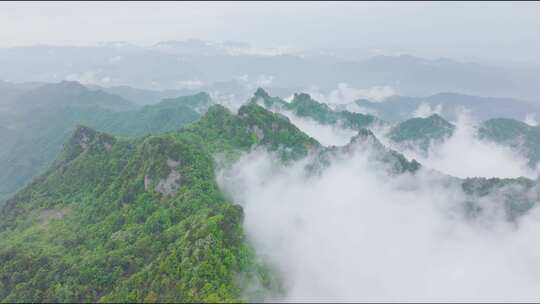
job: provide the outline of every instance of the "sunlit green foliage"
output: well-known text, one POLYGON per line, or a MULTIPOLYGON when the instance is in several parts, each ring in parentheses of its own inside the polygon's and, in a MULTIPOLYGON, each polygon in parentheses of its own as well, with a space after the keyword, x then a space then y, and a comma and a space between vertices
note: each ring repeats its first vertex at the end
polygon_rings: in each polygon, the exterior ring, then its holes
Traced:
POLYGON ((129 140, 116 138, 86 127, 78 127, 66 144, 62 155, 47 172, 5 203, 0 214, 0 300, 7 302, 21 301, 30 302, 100 301, 107 302, 129 301, 138 302, 203 302, 255 300, 267 289, 280 290, 278 282, 264 266, 256 261, 254 253, 247 243, 242 229, 243 213, 242 208, 227 201, 216 184, 213 154, 217 151, 247 150, 256 145, 262 145, 288 159, 304 156, 319 143, 298 130, 283 117, 265 110, 253 103, 241 108, 236 116, 221 106, 212 106, 201 120, 188 128, 162 135, 129 140), (165 181, 174 169, 180 175, 174 192, 163 192, 157 185, 165 181), (261 282, 245 294, 242 288, 246 282, 261 282))

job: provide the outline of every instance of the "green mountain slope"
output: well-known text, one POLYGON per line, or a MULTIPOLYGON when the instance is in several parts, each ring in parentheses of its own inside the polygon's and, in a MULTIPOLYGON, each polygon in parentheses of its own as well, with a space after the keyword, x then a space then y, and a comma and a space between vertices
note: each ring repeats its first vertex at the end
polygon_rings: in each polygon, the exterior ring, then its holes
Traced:
POLYGON ((349 129, 358 130, 368 127, 375 123, 384 123, 371 115, 367 114, 355 113, 347 111, 338 111, 334 110, 324 103, 321 103, 311 98, 311 96, 305 93, 295 94, 291 102, 289 103, 277 97, 271 97, 264 90, 259 88, 251 100, 255 101, 269 109, 290 111, 299 117, 312 119, 317 122, 324 125, 333 125, 349 129))
POLYGON ((486 202, 490 205, 499 204, 507 219, 512 221, 525 214, 535 206, 540 196, 540 188, 537 181, 521 177, 519 178, 469 178, 461 180, 461 187, 468 197, 464 204, 465 214, 469 217, 474 218, 483 212, 486 208, 486 202))
MULTIPOLYGON (((337 158, 346 158, 360 150, 370 153, 370 161, 386 164, 392 176, 403 174, 415 174, 422 166, 417 162, 408 160, 398 152, 384 147, 370 130, 361 129, 348 145, 341 147, 324 147, 301 131, 282 115, 268 111, 252 100, 233 114, 221 105, 212 105, 199 120, 176 131, 134 138, 117 137, 82 126, 77 127, 65 143, 61 154, 46 171, 0 207, 0 302, 188 302, 261 301, 268 292, 280 294, 284 289, 278 276, 258 259, 247 241, 242 225, 244 215, 241 207, 228 200, 218 187, 215 172, 224 156, 229 161, 235 160, 241 153, 260 148, 272 151, 282 158, 284 164, 309 156, 308 173, 324 170, 337 158)), ((509 220, 513 220, 534 206, 539 192, 536 182, 528 179, 460 179, 441 174, 439 182, 461 188, 466 195, 464 201, 455 201, 471 219, 484 211, 485 202, 502 204, 509 220)), ((412 182, 406 186, 411 192, 415 186, 412 182)))
POLYGON ((0 142, 9 143, 0 147, 0 200, 29 182, 31 178, 44 171, 61 151, 63 143, 78 124, 82 124, 114 134, 128 136, 153 134, 177 129, 198 119, 211 102, 210 97, 204 93, 167 100, 155 105, 143 107, 139 109, 120 97, 97 91, 91 91, 76 83, 64 82, 57 84, 51 84, 40 87, 19 97, 7 121, 0 122, 0 130, 5 129, 9 126, 9 131, 0 131, 0 142))
POLYGON ((419 148, 424 151, 427 150, 429 146, 432 142, 441 141, 451 136, 455 130, 455 126, 451 124, 438 115, 434 114, 426 118, 412 118, 399 123, 393 127, 391 129, 388 134, 390 140, 403 146, 419 148))
MULTIPOLYGON (((315 140, 302 133, 284 117, 267 111, 252 103, 241 108, 236 116, 221 106, 212 106, 200 121, 182 130, 157 136, 148 136, 138 139, 119 139, 86 127, 79 127, 65 146, 62 155, 48 171, 6 202, 0 212, 0 300, 5 301, 175 301, 238 301, 245 296, 240 289, 244 281, 258 281, 266 288, 276 288, 267 270, 255 262, 253 252, 245 241, 241 225, 243 214, 240 207, 226 201, 215 182, 213 152, 246 151, 256 146, 263 146, 289 160, 300 158, 320 146, 315 140)), ((256 289, 249 296, 257 298, 256 289)))
MULTIPOLYGON (((384 164, 390 174, 416 173, 422 166, 415 160, 408 160, 399 152, 385 147, 367 127, 384 122, 373 116, 333 110, 325 104, 314 101, 308 94, 295 94, 290 104, 277 97, 272 97, 260 88, 251 100, 273 110, 288 110, 300 117, 308 117, 322 124, 339 126, 358 130, 358 134, 351 139, 350 143, 342 147, 330 147, 321 149, 316 153, 315 160, 306 167, 310 173, 317 173, 331 165, 333 159, 346 157, 359 149, 369 153, 371 161, 384 164)), ((502 206, 508 219, 512 220, 526 212, 535 205, 535 200, 539 195, 539 189, 534 181, 524 178, 507 179, 493 178, 489 179, 472 177, 467 179, 462 179, 437 173, 445 186, 461 188, 466 196, 465 201, 457 204, 462 206, 465 213, 471 216, 480 214, 485 200, 489 200, 491 204, 502 206)), ((425 153, 431 144, 445 140, 452 135, 456 127, 439 115, 435 114, 425 118, 411 118, 398 123, 391 128, 387 135, 392 142, 396 143, 398 148, 410 148, 418 149, 425 153)), ((486 128, 490 127, 492 136, 496 134, 496 142, 516 147, 528 146, 529 159, 536 159, 537 142, 533 127, 511 120, 490 120, 483 124, 484 134, 480 128, 480 135, 487 136, 486 128), (503 121, 511 121, 518 123, 520 127, 504 126, 503 121), (524 145, 523 138, 527 138, 524 145), (506 133, 498 129, 504 129, 506 133), (513 142, 517 139, 518 143, 513 142)), ((379 105, 400 117, 407 117, 403 111, 414 111, 421 101, 413 98, 405 99, 396 97, 379 105)), ((454 108, 465 102, 469 102, 471 98, 456 94, 438 94, 428 100, 435 102, 446 100, 454 108)), ((486 103, 492 99, 483 99, 486 103)), ((500 104, 505 104, 504 99, 500 104)))
POLYGON ((308 164, 307 168, 310 173, 319 173, 330 166, 335 159, 346 159, 359 152, 367 154, 371 163, 382 164, 384 169, 392 175, 397 175, 407 173, 415 174, 422 166, 414 159, 410 161, 402 154, 394 150, 385 147, 371 131, 367 129, 360 129, 358 133, 352 138, 348 144, 340 147, 332 146, 321 149, 316 154, 312 163, 308 164))
POLYGON ((135 111, 121 112, 113 112, 103 116, 99 117, 92 121, 91 119, 83 120, 80 123, 88 125, 99 130, 118 135, 130 136, 134 136, 160 133, 178 129, 185 125, 195 121, 200 117, 213 102, 208 94, 204 93, 200 93, 190 96, 185 96, 169 99, 165 99, 158 104, 145 106, 135 111))
POLYGON ((531 167, 535 167, 540 160, 540 126, 532 127, 518 120, 499 118, 497 119, 491 119, 483 122, 478 131, 481 138, 487 139, 503 145, 511 147, 516 149, 526 156, 531 167))

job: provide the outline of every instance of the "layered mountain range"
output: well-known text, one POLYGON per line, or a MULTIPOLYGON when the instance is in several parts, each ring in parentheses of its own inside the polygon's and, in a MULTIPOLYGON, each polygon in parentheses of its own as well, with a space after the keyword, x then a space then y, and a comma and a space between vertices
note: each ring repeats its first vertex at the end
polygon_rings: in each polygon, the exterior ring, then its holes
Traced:
POLYGON ((132 136, 175 130, 186 124, 197 120, 212 102, 209 96, 203 93, 176 98, 166 99, 156 105, 138 106, 122 97, 99 90, 91 90, 75 82, 62 82, 55 84, 47 84, 26 90, 10 99, 4 99, 3 109, 0 113, 0 139, 4 144, 0 148, 0 200, 30 181, 31 178, 43 172, 61 151, 63 145, 77 124, 82 124, 117 135, 132 136))
MULTIPOLYGON (((306 179, 315 178, 336 163, 361 154, 383 171, 386 178, 431 176, 434 184, 460 192, 454 204, 460 215, 472 221, 483 215, 487 198, 490 205, 500 205, 508 222, 515 222, 537 204, 540 189, 536 181, 526 178, 459 178, 435 171, 384 145, 370 128, 388 128, 388 139, 397 144, 410 143, 426 150, 434 141, 443 141, 454 133, 455 127, 439 115, 409 119, 394 125, 372 115, 336 110, 311 98, 309 94, 296 94, 289 103, 260 89, 235 113, 214 102, 205 93, 165 100, 155 105, 138 107, 121 97, 101 91, 93 91, 74 83, 61 83, 36 88, 13 99, 10 109, 10 124, 0 130, 10 144, 1 154, 6 180, 25 172, 15 186, 4 188, 12 192, 35 175, 33 180, 6 200, 0 208, 0 300, 7 302, 106 302, 131 301, 135 302, 258 301, 279 298, 287 292, 280 275, 259 256, 246 235, 243 225, 244 211, 218 186, 216 171, 229 166, 245 154, 263 150, 275 155, 281 166, 303 165, 306 179), (324 146, 298 128, 283 113, 290 113, 323 125, 353 130, 357 134, 344 146, 324 146), (34 166, 16 165, 15 159, 29 160, 42 157, 34 166)), ((492 119, 479 126, 479 136, 504 145, 526 147, 531 165, 536 162, 536 128, 508 119, 492 119)), ((409 190, 419 186, 413 183, 407 185, 409 190)))
POLYGON ((461 62, 445 58, 427 59, 405 54, 397 55, 378 55, 372 52, 358 57, 364 50, 329 50, 320 52, 302 51, 265 50, 239 42, 217 42, 194 40, 180 41, 166 41, 145 47, 123 42, 114 42, 86 47, 41 45, 0 49, 1 79, 12 81, 56 82, 62 80, 74 80, 101 86, 129 86, 155 90, 175 89, 180 90, 203 89, 207 91, 213 84, 233 82, 241 86, 263 85, 276 89, 306 89, 314 86, 326 91, 333 89, 339 83, 346 83, 356 88, 367 88, 375 86, 390 86, 401 94, 409 96, 423 96, 446 92, 485 96, 507 97, 511 96, 535 102, 539 92, 536 84, 540 71, 536 68, 509 67, 467 62, 461 62))

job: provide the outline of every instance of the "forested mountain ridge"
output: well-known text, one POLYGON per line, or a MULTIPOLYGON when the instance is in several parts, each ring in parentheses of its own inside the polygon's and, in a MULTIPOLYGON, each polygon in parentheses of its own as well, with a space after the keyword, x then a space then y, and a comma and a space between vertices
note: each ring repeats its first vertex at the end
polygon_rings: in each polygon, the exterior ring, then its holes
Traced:
MULTIPOLYGON (((237 301, 246 297, 239 288, 246 282, 260 282, 262 288, 277 288, 268 271, 255 262, 253 252, 244 240, 241 208, 225 200, 215 181, 212 153, 218 151, 245 151, 259 144, 281 155, 285 161, 299 158, 320 146, 317 142, 300 131, 284 117, 267 111, 253 103, 241 108, 236 116, 221 106, 212 106, 201 120, 187 128, 162 135, 129 140, 117 138, 80 126, 66 144, 62 155, 48 171, 6 202, 0 213, 1 240, 0 297, 3 301, 32 301, 36 302, 77 301, 237 301)), ((247 294, 256 299, 258 290, 247 294)))
MULTIPOLYGON (((252 82, 262 76, 271 76, 273 80, 270 86, 278 88, 308 88, 314 85, 327 91, 344 82, 355 88, 369 88, 375 86, 386 85, 403 95, 414 96, 432 95, 441 92, 456 92, 473 95, 513 96, 532 101, 539 95, 535 84, 540 73, 538 69, 504 67, 462 62, 446 59, 427 59, 404 54, 396 56, 364 56, 352 60, 347 56, 298 54, 294 53, 255 54, 238 51, 247 47, 233 47, 233 54, 226 51, 229 47, 215 49, 204 41, 175 41, 159 43, 149 48, 126 43, 107 43, 94 47, 50 46, 41 45, 26 47, 0 48, 0 62, 4 68, 0 73, 0 78, 9 81, 26 81, 49 82, 65 79, 80 80, 99 85, 116 86, 126 85, 141 88, 164 89, 184 89, 189 82, 213 83, 233 80, 235 75, 247 75, 252 82)), ((343 50, 332 50, 331 54, 337 54, 343 50)))
POLYGON ((427 150, 431 144, 445 140, 452 135, 455 129, 455 126, 446 121, 440 115, 434 114, 425 118, 412 118, 399 123, 391 128, 387 136, 394 142, 409 148, 418 148, 423 151, 427 150))
POLYGON ((520 120, 524 119, 527 114, 533 114, 540 118, 540 108, 537 104, 513 98, 491 97, 485 97, 461 94, 457 93, 439 93, 428 96, 421 96, 415 97, 398 95, 389 97, 382 102, 375 102, 363 99, 355 101, 356 105, 365 110, 376 113, 379 118, 392 122, 397 122, 412 118, 417 110, 423 106, 432 111, 436 111, 440 115, 448 120, 455 121, 457 117, 457 112, 461 109, 468 109, 472 114, 481 120, 485 120, 502 117, 520 120))
MULTIPOLYGON (((288 109, 300 117, 308 117, 320 123, 345 128, 349 127, 358 131, 348 144, 342 147, 328 147, 319 150, 315 157, 315 161, 307 166, 313 172, 317 172, 330 165, 336 157, 346 157, 359 149, 368 154, 370 161, 385 164, 385 168, 392 174, 416 173, 422 166, 415 159, 409 160, 396 150, 389 149, 383 145, 371 131, 363 127, 376 127, 384 122, 371 115, 359 116, 361 122, 366 122, 365 117, 374 117, 368 120, 373 123, 362 124, 354 123, 343 124, 344 120, 334 119, 347 111, 336 111, 325 104, 314 101, 308 94, 295 94, 293 100, 289 103, 277 97, 271 97, 264 90, 259 89, 251 100, 273 110, 288 109)), ((454 177, 439 173, 434 173, 441 176, 439 182, 448 187, 456 187, 464 191, 465 199, 459 204, 463 210, 464 214, 473 217, 481 213, 485 208, 486 200, 491 202, 488 204, 501 206, 507 219, 512 220, 525 213, 535 205, 540 192, 537 182, 526 178, 486 178, 472 177, 464 179, 454 177)), ((411 118, 393 125, 385 135, 400 148, 413 148, 426 153, 429 147, 442 142, 454 134, 456 127, 437 114, 422 118, 411 118)), ((540 147, 534 139, 534 131, 538 127, 531 127, 517 121, 507 120, 521 126, 508 134, 500 134, 496 132, 498 127, 506 130, 504 123, 507 119, 500 120, 489 120, 479 125, 477 136, 507 146, 513 146, 508 140, 514 134, 521 132, 519 138, 526 138, 527 145, 534 147, 540 147), (487 134, 487 127, 496 130, 487 134)), ((535 164, 534 158, 530 158, 531 162, 535 164)), ((432 169, 423 167, 428 171, 432 169)))
POLYGON ((309 118, 323 125, 333 125, 348 129, 359 130, 363 128, 369 127, 375 124, 383 124, 385 122, 370 114, 355 113, 344 110, 342 111, 337 111, 331 108, 326 104, 312 99, 310 95, 305 93, 295 93, 291 102, 287 102, 277 97, 272 97, 260 87, 255 93, 251 100, 259 103, 268 109, 280 111, 280 110, 289 111, 295 115, 302 118, 309 118))
POLYGON ((52 108, 69 106, 76 107, 97 107, 114 111, 125 111, 135 109, 135 104, 117 95, 110 94, 100 90, 91 90, 77 82, 71 81, 63 81, 58 83, 50 83, 44 84, 32 90, 30 90, 17 97, 13 104, 15 112, 32 112, 38 110, 45 110, 52 108))
POLYGON ((73 82, 62 82, 57 84, 48 84, 29 91, 18 97, 9 108, 9 120, 0 121, 0 140, 8 144, 0 146, 0 200, 27 183, 36 175, 43 172, 60 152, 63 144, 76 125, 82 124, 117 135, 130 136, 164 132, 177 129, 198 119, 208 106, 213 103, 208 94, 200 93, 195 95, 169 99, 157 104, 139 108, 122 98, 99 91, 93 91, 73 82))
MULTIPOLYGON (((0 200, 4 199, 44 170, 61 150, 62 143, 77 124, 83 124, 115 135, 132 136, 161 133, 177 129, 189 123, 196 121, 213 101, 207 93, 200 93, 190 96, 166 99, 155 105, 139 107, 123 98, 98 90, 89 89, 75 82, 64 81, 56 84, 4 84, 7 94, 14 97, 0 107, 0 139, 4 144, 0 149, 0 200)), ((384 121, 373 115, 336 110, 325 104, 314 100, 310 95, 303 93, 293 95, 290 103, 278 97, 272 97, 262 89, 258 89, 252 99, 269 109, 276 111, 285 111, 302 118, 309 118, 320 124, 356 130, 377 125, 385 125, 384 121)), ((390 139, 405 146, 418 145, 425 151, 435 137, 445 138, 452 133, 452 127, 432 124, 418 129, 412 128, 412 122, 428 121, 432 118, 416 118, 398 123, 391 130, 390 139), (409 137, 402 137, 402 127, 408 126, 409 137)), ((482 138, 519 149, 530 160, 530 165, 534 167, 539 158, 535 151, 540 149, 540 145, 534 140, 531 132, 527 132, 528 136, 519 136, 520 142, 505 140, 480 134, 482 138)), ((398 97, 392 97, 379 105, 398 109, 402 106, 407 107, 409 101, 399 99, 400 103, 391 102, 398 97)), ((426 98, 438 102, 444 98, 455 99, 458 103, 470 97, 455 97, 451 94, 438 94, 436 98, 426 98)), ((495 120, 480 128, 481 133, 499 123, 504 120, 495 120)), ((420 100, 410 99, 414 106, 408 106, 410 111, 419 104, 420 100)))
MULTIPOLYGON (((425 117, 414 117, 398 121, 391 124, 379 118, 375 115, 350 112, 346 110, 337 110, 324 103, 314 100, 309 94, 301 93, 294 94, 292 100, 288 102, 276 96, 271 96, 260 87, 249 101, 255 102, 268 109, 276 112, 291 113, 297 117, 311 119, 319 124, 358 131, 367 128, 389 127, 388 131, 384 131, 386 137, 395 144, 398 149, 411 149, 425 154, 431 146, 442 143, 454 134, 456 126, 445 119, 442 115, 435 113, 425 117)), ((480 122, 474 129, 475 137, 514 149, 528 159, 530 167, 535 168, 540 158, 540 127, 528 125, 520 121, 508 118, 497 118, 480 122)), ((388 101, 382 102, 380 106, 399 112, 402 107, 410 110, 414 109, 410 102, 417 106, 421 101, 412 99, 402 100, 404 104, 388 101)), ((462 99, 459 94, 439 94, 436 99, 456 95, 457 103, 461 102, 462 99)), ((508 106, 508 100, 503 100, 504 107, 508 106)), ((410 115, 403 112, 400 117, 407 117, 410 115)), ((445 113, 453 117, 454 113, 450 115, 450 108, 445 113)), ((483 102, 489 102, 490 98, 486 98, 483 102)))
MULTIPOLYGON (((529 167, 535 168, 540 160, 540 126, 532 126, 517 120, 506 118, 496 118, 484 121, 474 127, 475 136, 479 139, 495 143, 510 148, 527 159, 529 167)), ((447 139, 454 134, 456 127, 437 114, 424 118, 412 118, 396 124, 391 128, 387 135, 390 140, 397 144, 399 148, 411 149, 426 153, 429 147, 435 144, 440 143, 447 139)))
POLYGON ((319 173, 323 170, 331 165, 337 159, 346 159, 357 153, 367 154, 369 160, 377 165, 383 165, 383 169, 392 175, 398 175, 407 173, 414 174, 422 167, 415 159, 409 160, 402 154, 383 145, 370 129, 360 129, 356 135, 352 137, 349 143, 343 146, 332 146, 321 149, 315 156, 313 162, 306 167, 312 173, 319 173))
POLYGON ((520 121, 502 118, 491 119, 484 122, 479 129, 479 133, 480 137, 489 140, 511 147, 520 151, 527 157, 530 166, 535 167, 540 160, 540 126, 531 126, 520 121))
MULTIPOLYGON (((348 158, 360 149, 373 152, 373 161, 389 165, 391 175, 415 174, 422 166, 383 146, 371 131, 363 129, 345 147, 324 147, 301 131, 282 115, 270 112, 252 101, 241 107, 236 115, 220 105, 212 105, 198 121, 176 131, 130 139, 116 137, 82 126, 78 127, 64 146, 62 154, 47 171, 6 202, 0 211, 0 300, 6 302, 21 301, 44 302, 119 302, 176 302, 257 301, 269 294, 276 296, 285 291, 277 274, 257 258, 243 231, 243 209, 226 199, 216 182, 217 153, 231 160, 258 147, 275 152, 285 164, 311 156, 311 164, 321 170, 337 157, 348 158)), ((495 193, 507 210, 509 221, 533 207, 538 190, 535 182, 527 179, 460 179, 441 175, 441 182, 461 188, 469 196, 460 205, 472 219, 483 210, 478 201, 495 193)))

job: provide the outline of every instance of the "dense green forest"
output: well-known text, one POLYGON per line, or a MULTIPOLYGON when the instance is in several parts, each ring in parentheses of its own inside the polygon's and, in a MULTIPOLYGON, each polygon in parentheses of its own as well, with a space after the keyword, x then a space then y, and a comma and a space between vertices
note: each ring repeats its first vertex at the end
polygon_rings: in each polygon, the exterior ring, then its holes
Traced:
POLYGON ((484 122, 479 130, 480 137, 486 139, 511 147, 520 151, 527 157, 530 166, 535 167, 540 160, 540 126, 531 126, 517 120, 502 118, 495 119, 491 119, 484 122))
MULTIPOLYGON (((288 118, 258 105, 280 100, 259 89, 251 100, 234 114, 221 105, 212 105, 208 95, 202 94, 170 100, 134 111, 108 112, 100 122, 101 130, 115 130, 124 136, 115 136, 84 125, 78 125, 65 142, 62 151, 45 172, 0 206, 0 302, 219 302, 260 301, 287 293, 281 275, 259 256, 247 239, 243 226, 244 214, 242 207, 228 200, 217 184, 215 173, 218 167, 230 165, 244 153, 259 147, 275 153, 285 165, 310 156, 305 168, 308 176, 316 176, 336 159, 349 157, 361 149, 370 155, 370 161, 385 165, 391 175, 414 175, 422 168, 420 164, 383 145, 369 129, 361 128, 360 117, 349 122, 359 131, 346 146, 338 147, 324 147, 293 125, 288 118), (161 123, 146 130, 142 123, 155 121, 161 123)), ((538 192, 535 181, 528 179, 471 178, 461 179, 440 174, 440 183, 461 188, 467 197, 457 204, 470 219, 483 212, 482 198, 497 194, 505 208, 508 220, 512 221, 532 208, 535 204, 533 192, 538 192)), ((428 138, 447 136, 454 128, 440 117, 433 116, 426 119, 415 119, 405 122, 394 131, 403 139, 415 138, 419 134, 428 138)), ((309 117, 332 124, 346 117, 316 103, 310 110, 301 110, 309 117)), ((313 103, 308 95, 297 95, 294 104, 313 103)))
POLYGON ((132 140, 117 138, 80 125, 65 145, 62 155, 47 172, 6 202, 0 213, 0 299, 5 302, 109 301, 203 301, 207 302, 222 301, 256 300, 267 290, 280 291, 280 286, 265 266, 256 260, 252 248, 246 243, 242 225, 243 213, 241 207, 227 201, 216 185, 212 152, 221 151, 244 151, 256 145, 262 145, 281 155, 284 160, 296 159, 319 147, 318 142, 304 134, 282 116, 269 112, 253 103, 240 108, 238 115, 234 115, 220 105, 212 106, 200 121, 181 130, 157 136, 147 136, 132 140), (260 286, 245 294, 240 288, 247 282, 260 282, 260 286))
POLYGON ((412 118, 399 123, 391 128, 388 135, 389 139, 396 143, 404 145, 408 148, 415 147, 425 151, 434 143, 443 141, 452 135, 455 129, 455 126, 446 121, 440 115, 434 114, 425 118, 412 118))
POLYGON ((283 100, 278 97, 271 97, 264 90, 260 89, 255 92, 254 96, 251 100, 259 103, 268 109, 275 110, 283 110, 290 111, 299 117, 309 118, 323 125, 335 125, 344 128, 356 130, 369 127, 376 123, 381 124, 386 123, 372 115, 359 113, 350 112, 345 110, 341 111, 334 110, 325 104, 312 99, 310 95, 304 93, 294 94, 293 98, 290 103, 283 100))
POLYGON ((12 129, 0 126, 0 141, 6 143, 0 147, 0 201, 27 183, 35 176, 45 171, 62 149, 62 145, 68 138, 79 123, 111 134, 125 136, 136 136, 160 133, 175 130, 198 119, 212 103, 208 94, 204 93, 164 100, 160 103, 139 108, 118 96, 107 94, 101 91, 92 91, 76 83, 64 82, 64 83, 44 85, 21 96, 14 102, 11 108, 13 114, 6 117, 2 123, 6 125, 13 125, 12 129))

